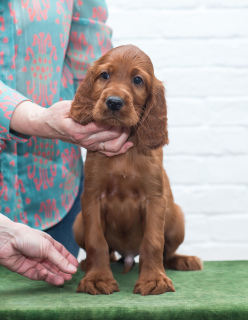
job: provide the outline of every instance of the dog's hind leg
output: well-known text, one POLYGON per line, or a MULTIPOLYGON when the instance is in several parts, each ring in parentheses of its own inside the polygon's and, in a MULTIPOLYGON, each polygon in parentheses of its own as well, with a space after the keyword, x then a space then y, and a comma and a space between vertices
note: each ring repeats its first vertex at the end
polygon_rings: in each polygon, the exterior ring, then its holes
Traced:
POLYGON ((75 239, 77 243, 81 248, 85 249, 84 234, 84 226, 82 212, 80 212, 77 216, 73 225, 73 231, 75 239))
POLYGON ((174 204, 172 211, 168 213, 170 216, 170 225, 166 227, 165 235, 164 256, 164 264, 165 268, 179 270, 184 271, 203 270, 203 265, 201 259, 195 256, 191 256, 175 254, 177 249, 184 239, 184 220, 183 213, 181 209, 178 205, 174 204))
MULTIPOLYGON (((80 212, 77 216, 73 225, 73 231, 75 239, 77 243, 81 248, 85 250, 84 233, 84 226, 82 212, 80 212)), ((80 262, 80 266, 81 270, 86 271, 86 259, 80 262)))

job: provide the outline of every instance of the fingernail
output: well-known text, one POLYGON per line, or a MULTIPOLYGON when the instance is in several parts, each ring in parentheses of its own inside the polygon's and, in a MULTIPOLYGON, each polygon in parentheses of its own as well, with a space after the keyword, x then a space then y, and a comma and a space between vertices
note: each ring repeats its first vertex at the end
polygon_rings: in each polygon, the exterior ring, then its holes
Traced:
POLYGON ((68 266, 68 270, 74 272, 78 271, 77 270, 77 269, 74 265, 70 264, 68 266))

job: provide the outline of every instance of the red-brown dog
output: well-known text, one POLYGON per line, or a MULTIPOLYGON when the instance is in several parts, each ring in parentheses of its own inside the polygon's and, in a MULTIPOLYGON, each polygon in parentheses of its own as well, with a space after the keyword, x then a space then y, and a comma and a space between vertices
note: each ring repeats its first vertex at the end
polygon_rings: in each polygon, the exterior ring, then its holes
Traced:
POLYGON ((78 88, 69 116, 81 124, 85 125, 92 121, 131 129, 130 141, 134 142, 134 146, 124 154, 113 157, 109 157, 97 152, 87 152, 85 167, 85 174, 84 191, 82 197, 82 210, 77 217, 74 226, 74 233, 77 243, 86 250, 87 255, 86 264, 86 274, 79 284, 77 291, 93 294, 108 294, 119 290, 110 268, 110 256, 113 251, 119 252, 124 259, 125 267, 124 271, 130 270, 135 256, 140 255, 140 268, 139 277, 134 288, 134 293, 139 293, 143 295, 158 294, 175 290, 171 280, 166 275, 164 267, 179 270, 202 270, 202 264, 200 259, 194 256, 183 256, 175 253, 178 247, 184 240, 184 221, 183 214, 179 206, 174 202, 168 178, 163 168, 163 155, 162 146, 168 143, 167 122, 167 111, 163 84, 154 77, 154 70, 150 58, 135 46, 129 45, 113 49, 98 60, 89 68, 85 80, 78 88))

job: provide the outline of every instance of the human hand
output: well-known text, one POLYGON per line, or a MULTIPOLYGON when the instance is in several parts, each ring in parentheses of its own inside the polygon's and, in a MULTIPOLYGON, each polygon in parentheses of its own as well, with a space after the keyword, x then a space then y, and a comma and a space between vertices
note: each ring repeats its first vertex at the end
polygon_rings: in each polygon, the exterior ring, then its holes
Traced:
POLYGON ((44 116, 52 132, 52 136, 64 141, 77 144, 91 151, 98 151, 106 155, 111 156, 126 152, 134 143, 126 141, 130 133, 129 129, 125 128, 120 128, 97 124, 93 122, 84 126, 67 117, 71 107, 71 101, 64 100, 54 104, 50 108, 46 109, 49 112, 44 116))
POLYGON ((131 141, 126 141, 130 133, 129 129, 123 128, 109 127, 111 126, 97 124, 93 122, 85 126, 81 125, 70 118, 68 116, 71 106, 71 101, 64 100, 56 103, 48 108, 42 108, 35 104, 29 101, 25 101, 20 104, 13 113, 10 125, 12 129, 21 133, 26 134, 33 135, 45 138, 57 139, 78 145, 92 151, 98 151, 108 156, 112 156, 124 153, 134 145, 131 141), (29 119, 29 124, 25 124, 25 120, 24 118, 20 124, 20 119, 24 117, 25 114, 30 114, 29 119))
POLYGON ((49 235, 44 232, 34 229, 22 224, 13 222, 6 217, 0 214, 0 264, 10 270, 33 280, 42 280, 50 284, 57 285, 62 285, 66 280, 70 280, 73 274, 77 271, 78 263, 77 259, 65 249, 63 245, 56 241, 49 235))

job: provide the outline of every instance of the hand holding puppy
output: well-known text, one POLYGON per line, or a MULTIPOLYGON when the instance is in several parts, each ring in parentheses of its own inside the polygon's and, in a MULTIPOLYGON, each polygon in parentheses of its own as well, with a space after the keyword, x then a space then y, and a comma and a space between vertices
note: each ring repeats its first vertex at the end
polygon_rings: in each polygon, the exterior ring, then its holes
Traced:
POLYGON ((108 156, 112 156, 124 153, 133 146, 133 142, 126 142, 131 131, 126 128, 114 127, 107 125, 102 125, 92 122, 86 125, 82 125, 68 117, 71 106, 71 101, 64 100, 56 103, 48 108, 43 108, 30 101, 24 101, 17 106, 12 116, 10 124, 11 129, 23 134, 31 135, 44 138, 53 139, 59 139, 66 142, 73 143, 92 151, 98 151, 108 156))

